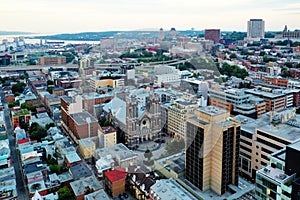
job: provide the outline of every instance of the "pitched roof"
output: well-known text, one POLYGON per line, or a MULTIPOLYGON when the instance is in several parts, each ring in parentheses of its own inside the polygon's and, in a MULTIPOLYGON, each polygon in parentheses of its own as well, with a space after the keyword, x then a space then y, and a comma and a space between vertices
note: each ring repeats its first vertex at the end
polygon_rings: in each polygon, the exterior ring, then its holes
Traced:
POLYGON ((117 97, 115 97, 108 103, 104 105, 104 111, 108 113, 111 110, 113 116, 118 120, 124 124, 126 124, 126 102, 117 97))

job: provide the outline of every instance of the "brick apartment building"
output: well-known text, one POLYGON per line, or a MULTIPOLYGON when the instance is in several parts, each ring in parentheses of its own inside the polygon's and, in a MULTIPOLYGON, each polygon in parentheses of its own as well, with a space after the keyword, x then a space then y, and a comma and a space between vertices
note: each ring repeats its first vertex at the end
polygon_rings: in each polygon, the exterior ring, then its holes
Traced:
POLYGON ((80 96, 72 97, 64 96, 61 98, 62 118, 62 124, 67 133, 68 133, 77 144, 78 140, 78 139, 89 138, 97 137, 98 133, 99 125, 97 119, 87 112, 82 110, 82 97, 80 96))
POLYGON ((66 64, 66 57, 64 56, 46 56, 44 57, 39 57, 38 60, 38 64, 41 65, 61 65, 66 64))
POLYGON ((113 197, 115 197, 125 192, 125 185, 127 173, 124 168, 120 168, 118 169, 104 172, 104 179, 105 189, 109 195, 110 194, 113 197))
POLYGON ((31 113, 26 109, 22 109, 17 111, 12 111, 11 113, 14 130, 17 127, 21 127, 21 125, 25 123, 29 123, 29 122, 31 118, 31 113))
POLYGON ((215 43, 219 43, 220 39, 220 29, 206 29, 205 32, 205 39, 207 40, 211 40, 215 43))

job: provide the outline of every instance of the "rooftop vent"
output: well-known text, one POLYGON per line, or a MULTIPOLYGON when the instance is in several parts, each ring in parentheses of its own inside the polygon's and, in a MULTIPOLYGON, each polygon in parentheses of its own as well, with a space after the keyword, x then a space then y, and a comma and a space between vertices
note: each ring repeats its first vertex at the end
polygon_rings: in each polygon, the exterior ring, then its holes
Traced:
POLYGON ((284 174, 279 174, 278 178, 279 176, 279 179, 283 180, 288 176, 284 174))

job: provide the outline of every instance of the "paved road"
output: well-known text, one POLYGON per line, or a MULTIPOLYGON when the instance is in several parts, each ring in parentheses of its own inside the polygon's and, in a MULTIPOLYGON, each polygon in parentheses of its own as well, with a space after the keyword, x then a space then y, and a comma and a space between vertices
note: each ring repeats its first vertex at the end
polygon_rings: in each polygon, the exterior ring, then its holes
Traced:
MULTIPOLYGON (((26 186, 25 188, 25 185, 22 173, 22 169, 19 158, 18 153, 16 147, 16 140, 14 136, 13 135, 13 130, 10 119, 9 112, 7 105, 3 100, 2 102, 4 106, 5 104, 5 109, 4 111, 6 126, 9 142, 10 146, 11 156, 13 164, 15 171, 17 187, 18 199, 21 200, 25 200, 29 199, 28 190, 26 186)), ((0 90, 0 95, 2 98, 2 94, 0 90)))

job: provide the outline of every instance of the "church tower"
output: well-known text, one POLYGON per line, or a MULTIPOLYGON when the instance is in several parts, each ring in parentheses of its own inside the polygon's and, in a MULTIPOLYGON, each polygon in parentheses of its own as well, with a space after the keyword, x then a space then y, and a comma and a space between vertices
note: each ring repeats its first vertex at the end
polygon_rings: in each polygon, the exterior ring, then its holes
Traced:
POLYGON ((155 138, 159 138, 161 129, 161 118, 160 103, 160 99, 158 94, 155 94, 151 93, 149 97, 149 104, 150 108, 149 110, 151 117, 151 125, 152 131, 151 136, 153 141, 155 138))
POLYGON ((136 148, 136 147, 139 143, 138 115, 138 101, 136 96, 129 96, 131 97, 126 97, 126 129, 125 142, 127 146, 131 149, 136 148))

